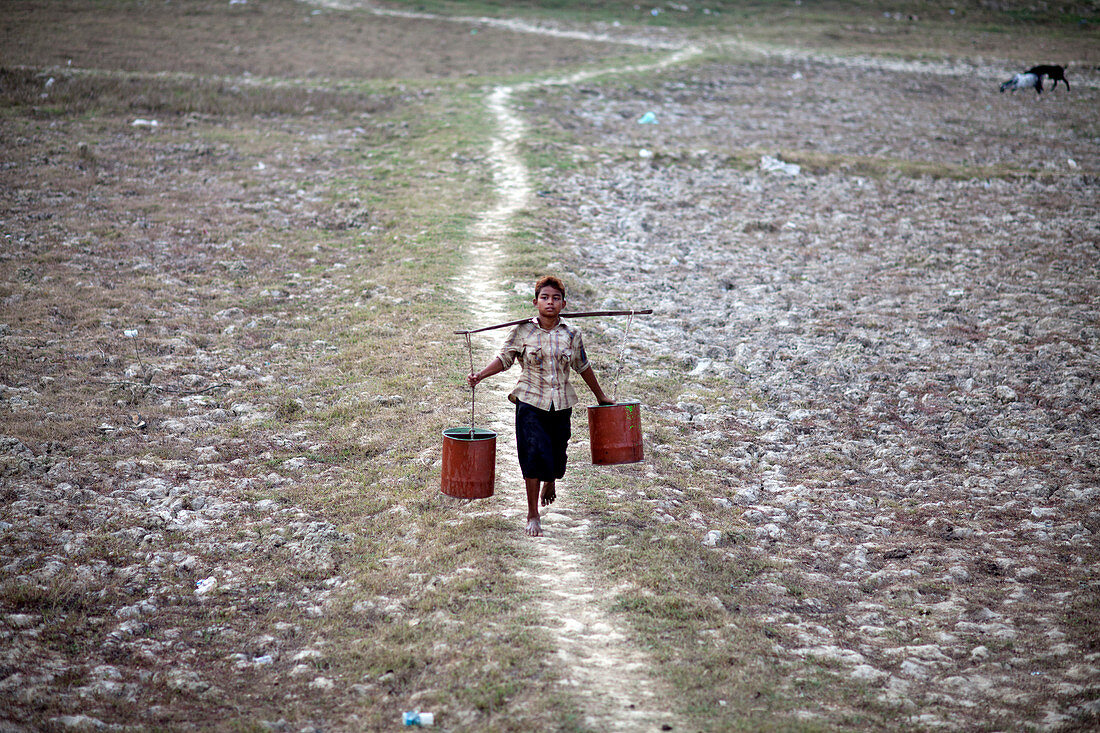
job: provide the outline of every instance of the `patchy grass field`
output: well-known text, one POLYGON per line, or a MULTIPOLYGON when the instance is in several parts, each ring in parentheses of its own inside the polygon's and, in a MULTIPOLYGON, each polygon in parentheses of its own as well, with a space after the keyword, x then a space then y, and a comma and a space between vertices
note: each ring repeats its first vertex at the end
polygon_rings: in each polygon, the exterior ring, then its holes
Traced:
MULTIPOLYGON (((685 69, 526 92, 521 107, 532 132, 523 151, 542 179, 540 204, 516 221, 506 279, 525 283, 552 261, 571 278, 573 307, 634 304, 637 291, 658 302, 660 319, 634 325, 625 386, 647 404, 647 464, 608 470, 577 468, 562 496, 592 519, 591 557, 612 591, 607 600, 672 687, 685 730, 1086 727, 1096 724, 1098 691, 1096 511, 1097 53, 1096 3, 804 3, 688 3, 653 15, 624 2, 595 5, 420 3, 415 8, 463 15, 524 13, 556 27, 652 37, 754 43, 751 59, 716 48, 685 69), (1013 70, 1042 62, 1070 63, 1071 94, 997 95, 992 80, 844 66, 856 54, 944 65, 958 61, 1013 70), (764 152, 803 165, 803 176, 781 184, 756 170, 764 152), (776 46, 795 46, 811 59, 765 55, 776 46), (657 129, 635 124, 648 109, 659 110, 657 129)), ((0 721, 16 729, 81 729, 97 720, 120 729, 390 729, 404 710, 432 710, 446 730, 587 730, 522 577, 528 547, 498 513, 447 501, 437 493, 440 430, 466 421, 465 349, 450 332, 466 324, 460 273, 475 213, 492 202, 486 91, 494 83, 632 60, 637 47, 289 2, 69 2, 7 2, 0 30, 0 721)), ((590 349, 612 360, 623 324, 592 325, 590 349)))

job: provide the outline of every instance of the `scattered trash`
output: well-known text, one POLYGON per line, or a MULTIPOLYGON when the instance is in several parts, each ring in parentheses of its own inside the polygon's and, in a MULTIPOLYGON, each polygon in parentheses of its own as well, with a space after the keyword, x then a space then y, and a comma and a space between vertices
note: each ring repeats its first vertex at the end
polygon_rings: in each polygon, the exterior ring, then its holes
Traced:
POLYGON ((196 595, 205 595, 210 593, 216 589, 217 585, 217 580, 213 575, 196 582, 196 589, 195 591, 196 595))
POLYGON ((115 431, 116 427, 108 423, 101 423, 98 427, 99 432, 106 434, 115 431))
POLYGON ((129 415, 131 422, 131 427, 135 429, 145 429, 147 426, 147 422, 138 414, 134 413, 129 415))
POLYGON ((651 111, 645 113, 642 117, 638 119, 638 124, 657 124, 657 119, 655 114, 651 111))
POLYGON ((661 12, 660 8, 654 8, 650 11, 651 15, 655 17, 659 15, 661 12))
POLYGON ((1071 168, 1076 169, 1078 166, 1078 164, 1074 159, 1071 158, 1067 159, 1067 165, 1071 168))
POLYGON ((132 121, 131 125, 135 127, 154 127, 154 128, 159 126, 159 122, 154 119, 148 120, 139 118, 132 121))
POLYGON ((434 713, 426 712, 413 711, 403 713, 403 722, 405 726, 430 726, 434 724, 434 713))
POLYGON ((55 81, 56 81, 54 77, 49 77, 46 81, 44 85, 44 88, 48 89, 54 85, 55 81))
POLYGON ((653 158, 654 154, 652 151, 643 148, 639 150, 639 157, 647 159, 653 158))
POLYGON ((255 665, 260 666, 272 664, 274 660, 273 656, 269 654, 258 656, 252 660, 255 665))
POLYGON ((800 80, 804 77, 803 76, 801 72, 796 71, 791 75, 791 79, 794 80, 800 80))
POLYGON ((777 158, 765 155, 761 157, 759 168, 766 172, 781 173, 790 176, 798 176, 801 170, 799 164, 786 163, 777 158))
POLYGON ((136 338, 138 335, 138 329, 126 329, 123 333, 124 337, 129 338, 136 338))

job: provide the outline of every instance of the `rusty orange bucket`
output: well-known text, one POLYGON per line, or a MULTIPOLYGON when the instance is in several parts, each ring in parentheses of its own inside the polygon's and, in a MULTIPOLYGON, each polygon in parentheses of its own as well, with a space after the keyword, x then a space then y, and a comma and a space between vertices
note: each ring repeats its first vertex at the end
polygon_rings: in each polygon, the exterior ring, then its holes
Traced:
POLYGON ((643 460, 640 404, 636 402, 588 407, 588 415, 592 463, 596 465, 612 465, 639 462, 643 460))
POLYGON ((493 495, 495 483, 495 469, 496 433, 490 430, 462 427, 443 430, 441 492, 451 497, 471 499, 487 498, 493 495))

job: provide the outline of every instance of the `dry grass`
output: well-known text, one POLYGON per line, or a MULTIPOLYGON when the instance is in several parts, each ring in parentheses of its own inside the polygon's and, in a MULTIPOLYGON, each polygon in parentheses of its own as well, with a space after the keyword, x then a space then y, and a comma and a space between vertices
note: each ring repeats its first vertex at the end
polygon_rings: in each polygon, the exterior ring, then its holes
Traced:
MULTIPOLYGON (((5 663, 4 672, 58 666, 56 678, 7 704, 4 715, 33 727, 78 710, 123 725, 259 728, 265 720, 371 729, 393 726, 401 709, 436 710, 462 729, 584 730, 583 712, 560 686, 547 637, 515 572, 523 565, 512 526, 448 502, 438 494, 438 436, 466 418, 465 351, 449 333, 465 319, 453 279, 472 215, 487 202, 486 121, 476 85, 488 79, 599 59, 622 51, 592 44, 541 40, 450 24, 381 21, 360 13, 332 13, 288 0, 232 6, 225 3, 8 2, 0 35, 0 97, 4 184, 0 191, 0 373, 5 409, 3 432, 31 447, 35 463, 4 479, 0 519, 16 505, 61 509, 56 525, 22 526, 0 537, 6 568, 0 579, 0 612, 36 616, 44 625, 37 653, 5 663), (147 512, 99 513, 96 498, 131 496, 150 477, 183 489, 171 500, 196 501, 201 490, 236 505, 234 520, 213 525, 201 544, 147 512), (71 696, 102 664, 115 665, 136 688, 134 701, 71 696), (333 528, 316 554, 287 548, 295 523, 327 523, 333 528), (117 611, 154 600, 139 633, 119 641, 117 611), (195 580, 225 568, 236 575, 217 596, 195 597, 195 580), (179 664, 201 671, 210 688, 187 687, 170 674, 179 664), (87 537, 62 553, 53 540, 67 530, 87 537), (254 423, 227 417, 246 404, 258 409, 254 423), (337 681, 332 693, 309 687, 318 676, 337 681), (208 447, 219 454, 212 467, 195 456, 208 447), (68 567, 34 580, 62 555, 68 567), (428 37, 434 54, 408 54, 428 37), (157 128, 132 126, 134 118, 156 118, 157 128), (250 661, 278 651, 271 667, 250 661)), ((654 418, 646 428, 663 447, 642 470, 576 471, 576 496, 596 527, 590 549, 625 618, 679 695, 670 703, 703 729, 720 719, 731 729, 799 728, 773 714, 802 707, 807 698, 861 700, 865 693, 812 666, 792 671, 775 653, 773 628, 752 618, 764 604, 744 587, 765 571, 787 581, 791 593, 829 599, 829 588, 806 588, 746 550, 742 523, 714 518, 712 500, 739 478, 702 473, 680 449, 686 440, 678 423, 654 418), (699 546, 695 512, 732 540, 719 555, 699 546)), ((823 14, 773 27, 754 14, 764 40, 796 29, 812 42, 902 53, 954 52, 965 45, 945 23, 924 34, 851 28, 823 14)), ((790 158, 810 167, 872 175, 1027 177, 1027 171, 790 150, 790 158)), ((551 229, 536 210, 519 224, 508 277, 527 282, 547 264, 540 242, 551 229)), ((680 393, 676 361, 664 358, 627 387, 659 404, 680 393)), ((872 729, 899 723, 869 699, 843 727, 872 729)), ((1056 55, 1077 42, 1071 26, 1054 24, 1047 50, 1056 55)), ((1096 631, 1078 607, 1069 633, 1086 641, 1096 631)), ((28 643, 10 620, 0 641, 9 650, 28 643)), ((1012 43, 992 30, 981 46, 1002 54, 1012 43)), ((729 6, 725 15, 741 22, 762 8, 729 6)), ((751 166, 755 150, 731 152, 729 165, 751 166)), ((599 294, 582 286, 571 304, 580 310, 599 294)), ((592 352, 614 354, 614 340, 593 336, 592 352)), ((625 17, 629 4, 608 5, 607 17, 625 17)), ((535 163, 567 165, 552 150, 535 163)))
MULTIPOLYGON (((246 729, 265 719, 308 720, 314 711, 308 682, 323 675, 357 687, 327 714, 356 716, 370 727, 388 724, 416 691, 423 707, 468 709, 489 719, 541 690, 514 680, 541 642, 522 608, 524 596, 508 579, 516 558, 488 551, 504 542, 498 521, 460 529, 454 507, 442 505, 430 456, 465 397, 457 382, 461 351, 443 335, 462 317, 449 281, 468 215, 484 191, 485 176, 471 177, 451 153, 480 156, 482 113, 466 100, 277 84, 234 86, 199 78, 90 74, 58 75, 45 101, 38 96, 46 78, 37 72, 11 71, 4 74, 5 129, 15 140, 2 209, 12 231, 0 264, 5 290, 3 383, 27 398, 5 421, 5 432, 30 445, 46 467, 62 459, 80 471, 76 491, 111 492, 133 469, 183 484, 208 473, 192 463, 195 442, 214 446, 224 463, 220 481, 245 485, 237 500, 274 502, 341 529, 332 550, 314 558, 281 551, 283 530, 247 513, 239 527, 211 528, 222 554, 192 547, 190 537, 153 526, 130 528, 124 516, 93 534, 78 562, 141 570, 96 596, 63 572, 44 585, 6 577, 0 597, 6 613, 34 613, 49 623, 44 649, 71 661, 70 684, 82 683, 96 661, 142 670, 167 683, 141 685, 135 709, 154 709, 153 722, 166 727, 235 716, 246 729), (160 665, 109 638, 114 608, 139 601, 149 577, 148 551, 195 554, 200 569, 247 567, 247 581, 206 602, 194 598, 192 572, 162 579, 155 612, 142 618, 145 638, 195 638, 189 645, 209 687, 179 686, 160 665), (271 636, 271 648, 311 646, 325 650, 312 674, 286 677, 289 667, 238 671, 227 653, 261 654, 236 640, 271 636), (269 415, 250 427, 208 419, 181 441, 165 426, 240 406, 255 403, 269 415), (300 604, 301 593, 335 576, 345 589, 316 617, 300 604), (287 472, 283 462, 300 456, 314 469, 287 472), (159 119, 153 130, 129 125, 138 116, 159 119), (271 484, 272 470, 291 476, 290 483, 271 484), (388 398, 421 394, 426 400, 388 398)), ((5 556, 43 557, 36 532, 5 540, 5 556)), ((21 709, 20 718, 41 723, 67 708, 61 696, 21 709)), ((109 722, 129 720, 126 710, 103 707, 96 713, 109 722)), ((72 527, 97 524, 89 512, 73 511, 72 527)), ((39 559, 21 565, 23 575, 44 567, 39 559)), ((567 703, 547 694, 535 706, 567 703)), ((13 498, 36 496, 21 487, 13 498)))
POLYGON ((777 3, 766 0, 732 0, 701 3, 647 4, 623 0, 578 5, 570 2, 524 2, 417 0, 416 7, 462 15, 509 15, 521 7, 536 17, 571 18, 585 21, 668 27, 683 30, 701 38, 728 37, 801 48, 829 49, 841 53, 933 59, 956 57, 1014 59, 1022 48, 1033 49, 1054 62, 1089 68, 1100 61, 1097 40, 1100 25, 1100 8, 1096 3, 1071 0, 1043 3, 936 0, 879 2, 871 0, 836 0, 777 3))
POLYGON ((604 44, 556 41, 481 28, 473 39, 469 28, 449 22, 379 18, 364 12, 340 12, 293 0, 280 0, 232 5, 220 0, 190 0, 184 3, 134 3, 127 0, 62 0, 44 8, 41 3, 25 0, 6 4, 4 25, 0 29, 0 66, 26 65, 45 69, 86 68, 146 73, 159 72, 221 77, 275 77, 283 79, 342 80, 380 79, 398 83, 419 79, 442 80, 503 73, 532 72, 551 66, 618 53, 604 44), (430 37, 431 54, 408 53, 422 44, 430 37))

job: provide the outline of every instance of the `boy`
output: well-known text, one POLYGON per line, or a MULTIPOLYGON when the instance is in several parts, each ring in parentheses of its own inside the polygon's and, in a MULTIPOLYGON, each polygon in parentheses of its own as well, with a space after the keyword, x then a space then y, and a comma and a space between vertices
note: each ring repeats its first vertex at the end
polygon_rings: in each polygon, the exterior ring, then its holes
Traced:
POLYGON ((520 467, 524 478, 528 509, 526 535, 541 536, 539 505, 547 506, 556 499, 555 480, 564 477, 572 408, 579 400, 569 380, 570 369, 579 373, 600 404, 612 404, 601 388, 586 356, 580 330, 564 323, 560 315, 566 304, 564 285, 557 277, 545 276, 536 282, 534 302, 538 316, 515 327, 510 333, 500 353, 483 369, 468 375, 467 381, 471 389, 484 379, 507 369, 519 358, 523 372, 509 398, 516 406, 516 433, 520 467))

